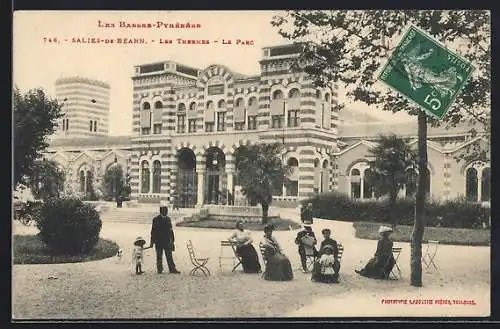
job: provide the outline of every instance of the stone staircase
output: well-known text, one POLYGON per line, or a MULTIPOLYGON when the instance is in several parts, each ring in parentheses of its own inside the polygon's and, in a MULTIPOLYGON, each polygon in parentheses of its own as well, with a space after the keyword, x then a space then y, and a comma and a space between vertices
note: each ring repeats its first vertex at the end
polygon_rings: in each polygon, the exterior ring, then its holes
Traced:
MULTIPOLYGON (((147 224, 151 224, 153 217, 159 214, 158 208, 144 208, 113 208, 104 210, 100 213, 102 222, 117 222, 128 223, 147 224)), ((181 221, 185 217, 190 216, 195 209, 180 209, 179 211, 175 210, 175 211, 169 210, 169 216, 172 220, 173 223, 181 221)))

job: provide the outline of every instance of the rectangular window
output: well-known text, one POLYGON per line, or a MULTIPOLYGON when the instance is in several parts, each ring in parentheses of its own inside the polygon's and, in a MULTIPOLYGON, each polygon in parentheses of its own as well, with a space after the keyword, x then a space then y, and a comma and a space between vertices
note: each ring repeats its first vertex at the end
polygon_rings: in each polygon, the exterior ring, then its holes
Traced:
POLYGON ((235 130, 239 130, 240 131, 244 129, 244 125, 246 125, 242 122, 236 122, 234 128, 235 130))
POLYGON ((214 130, 214 123, 205 123, 205 131, 208 132, 213 132, 214 130))
POLYGON ((224 84, 216 84, 218 85, 214 85, 208 86, 207 91, 208 95, 214 95, 223 94, 224 92, 224 84))
POLYGON ((69 129, 69 119, 66 119, 66 131, 70 130, 69 129))
POLYGON ((66 120, 64 118, 62 121, 62 131, 65 131, 66 120))
POLYGON ((180 133, 185 133, 185 115, 178 115, 177 118, 177 132, 180 133))
POLYGON ((151 129, 149 128, 142 128, 141 133, 143 135, 149 135, 151 133, 151 129))
POLYGON ((247 120, 248 124, 248 130, 256 130, 257 128, 257 116, 255 115, 251 115, 253 116, 248 116, 247 120))
POLYGON ((90 131, 92 131, 93 125, 93 120, 90 120, 89 123, 90 123, 89 130, 90 131))
POLYGON ((154 124, 153 127, 153 134, 161 134, 162 132, 162 124, 160 123, 156 124, 154 124))
POLYGON ((217 112, 217 131, 224 131, 225 129, 225 112, 217 112))
POLYGON ((97 122, 95 119, 94 124, 94 132, 98 131, 97 130, 97 122))
POLYGON ((299 126, 298 115, 299 114, 299 110, 292 110, 288 111, 288 127, 297 127, 299 126))
POLYGON ((284 119, 284 115, 272 115, 272 128, 283 128, 284 119))
POLYGON ((188 132, 196 132, 196 119, 189 119, 188 122, 188 132))

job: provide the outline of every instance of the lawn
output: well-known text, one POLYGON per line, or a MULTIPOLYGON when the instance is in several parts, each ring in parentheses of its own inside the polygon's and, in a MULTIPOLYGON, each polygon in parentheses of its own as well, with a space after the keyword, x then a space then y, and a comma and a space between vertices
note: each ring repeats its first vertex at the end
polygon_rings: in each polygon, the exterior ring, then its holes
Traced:
MULTIPOLYGON (((490 246, 491 233, 490 230, 484 229, 466 229, 452 228, 430 227, 426 227, 424 231, 423 241, 434 240, 438 241, 442 244, 481 246, 490 246)), ((379 238, 378 227, 385 224, 369 222, 356 222, 352 224, 355 229, 355 238, 370 239, 375 240, 379 238)), ((410 242, 413 227, 408 225, 397 225, 394 231, 391 235, 391 239, 396 242, 410 242)))
MULTIPOLYGON (((187 227, 207 228, 228 229, 234 230, 236 226, 237 221, 233 220, 223 220, 205 219, 207 220, 191 221, 185 221, 177 223, 176 226, 187 227)), ((275 226, 275 230, 279 231, 299 229, 301 226, 295 222, 288 219, 277 219, 275 220, 270 220, 268 224, 272 224, 275 226)), ((248 222, 244 223, 245 229, 256 231, 263 231, 265 225, 258 223, 252 222, 248 222)))
POLYGON ((116 255, 119 248, 115 242, 104 239, 99 239, 98 243, 90 253, 79 255, 51 255, 45 244, 41 241, 37 235, 13 235, 13 264, 46 264, 69 263, 83 262, 103 259, 116 255))

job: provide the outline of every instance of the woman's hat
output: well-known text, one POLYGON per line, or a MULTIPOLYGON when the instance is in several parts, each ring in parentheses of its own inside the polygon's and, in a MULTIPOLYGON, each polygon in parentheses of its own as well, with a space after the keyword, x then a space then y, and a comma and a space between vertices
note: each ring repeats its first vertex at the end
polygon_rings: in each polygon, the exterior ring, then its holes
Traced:
POLYGON ((392 232, 392 228, 387 226, 380 226, 379 230, 378 231, 379 233, 392 232))
POLYGON ((326 244, 323 248, 324 251, 328 249, 332 251, 332 253, 334 249, 332 245, 327 244, 327 246, 326 244))
POLYGON ((137 237, 134 242, 134 245, 142 245, 146 244, 146 243, 145 239, 141 237, 137 237))

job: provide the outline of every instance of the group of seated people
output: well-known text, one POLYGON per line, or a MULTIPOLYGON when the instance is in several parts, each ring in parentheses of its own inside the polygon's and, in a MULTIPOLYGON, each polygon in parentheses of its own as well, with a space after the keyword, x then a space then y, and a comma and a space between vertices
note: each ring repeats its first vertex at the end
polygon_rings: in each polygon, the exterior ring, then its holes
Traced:
MULTIPOLYGON (((310 225, 304 225, 304 229, 297 233, 295 242, 298 246, 298 251, 301 261, 303 273, 308 273, 307 258, 312 256, 313 264, 311 275, 311 280, 316 282, 333 283, 338 282, 339 276, 340 264, 337 241, 331 238, 331 229, 322 229, 323 240, 317 251, 316 247, 317 241, 310 225)), ((287 281, 293 279, 293 273, 291 264, 288 258, 283 252, 277 239, 273 236, 274 226, 271 224, 264 227, 264 237, 260 244, 265 262, 264 279, 274 281, 287 281)), ((392 251, 392 242, 389 237, 392 231, 391 227, 381 226, 379 230, 380 236, 374 257, 370 259, 364 268, 355 272, 365 277, 381 279, 387 278, 395 263, 392 251)), ((237 231, 228 239, 236 244, 236 251, 241 260, 242 267, 245 273, 258 273, 262 272, 257 252, 252 244, 253 240, 249 231, 245 230, 243 223, 237 222, 237 231)))

